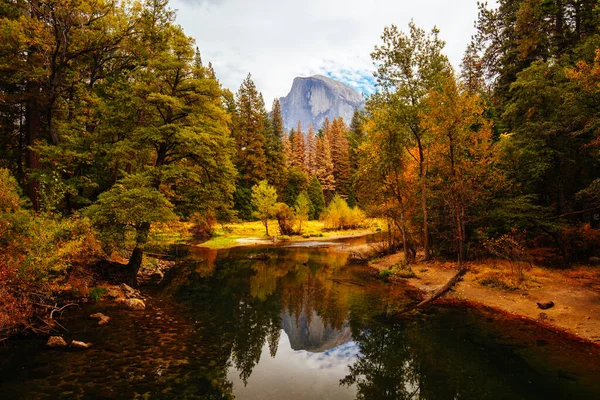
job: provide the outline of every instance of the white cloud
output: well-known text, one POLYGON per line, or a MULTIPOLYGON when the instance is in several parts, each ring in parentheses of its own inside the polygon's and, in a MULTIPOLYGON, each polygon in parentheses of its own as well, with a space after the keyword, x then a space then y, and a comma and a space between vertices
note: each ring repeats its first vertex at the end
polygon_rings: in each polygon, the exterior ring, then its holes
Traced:
POLYGON ((236 92, 247 73, 251 72, 258 89, 262 91, 268 108, 275 97, 285 96, 290 88, 294 77, 323 74, 345 81, 360 90, 367 84, 363 77, 370 77, 373 71, 370 53, 379 41, 385 25, 395 24, 404 31, 412 18, 418 26, 428 30, 435 25, 441 30, 440 36, 447 42, 446 52, 455 67, 459 66, 464 50, 475 30, 473 25, 477 15, 477 0, 368 0, 306 0, 302 1, 284 0, 172 0, 171 7, 178 9, 177 20, 187 34, 195 38, 205 61, 211 61, 220 80, 224 86, 236 92))

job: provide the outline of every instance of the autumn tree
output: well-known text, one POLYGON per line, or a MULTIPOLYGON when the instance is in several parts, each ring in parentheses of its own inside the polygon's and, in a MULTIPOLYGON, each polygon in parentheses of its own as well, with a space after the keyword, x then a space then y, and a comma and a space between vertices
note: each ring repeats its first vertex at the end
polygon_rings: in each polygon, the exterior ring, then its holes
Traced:
POLYGON ((306 192, 302 192, 296 199, 296 203, 294 208, 294 212, 296 219, 298 222, 298 233, 302 235, 302 223, 309 220, 309 217, 312 205, 310 200, 306 192))
POLYGON ((446 211, 446 216, 454 221, 454 232, 456 239, 456 249, 459 267, 464 268, 465 246, 467 239, 468 226, 474 218, 481 217, 482 210, 478 208, 490 201, 501 186, 503 179, 497 168, 498 157, 492 142, 492 132, 490 120, 485 119, 478 97, 461 88, 454 78, 447 78, 440 90, 431 91, 427 99, 427 114, 421 117, 422 127, 431 133, 430 158, 430 169, 433 189, 437 191, 446 211))
POLYGON ((306 153, 304 134, 302 130, 301 123, 302 122, 298 121, 297 128, 296 130, 291 132, 290 134, 292 149, 292 165, 296 167, 305 170, 305 151, 306 153))
POLYGON ((252 203, 256 211, 255 212, 256 217, 260 219, 264 226, 266 231, 266 235, 269 236, 268 225, 268 220, 274 216, 276 211, 277 195, 276 189, 272 186, 268 184, 267 180, 263 180, 252 187, 252 203))
POLYGON ((342 117, 334 119, 329 130, 325 138, 330 143, 331 153, 331 157, 334 168, 333 173, 336 184, 336 192, 347 199, 350 194, 351 188, 351 169, 347 128, 342 117))
POLYGON ((334 174, 334 169, 329 138, 331 127, 328 117, 326 118, 322 132, 317 138, 316 148, 317 160, 316 164, 317 168, 316 175, 319 180, 319 182, 326 197, 330 199, 333 195, 336 188, 336 184, 334 174))
POLYGON ((376 47, 371 56, 377 68, 375 76, 382 92, 371 101, 385 102, 393 110, 398 129, 411 138, 414 149, 410 156, 418 163, 421 188, 421 198, 423 218, 422 234, 425 259, 430 256, 428 211, 427 202, 427 166, 426 131, 421 123, 424 101, 429 91, 440 86, 441 78, 449 74, 450 69, 448 59, 442 52, 445 43, 438 37, 439 31, 435 27, 429 34, 411 22, 408 33, 402 32, 394 25, 385 28, 382 36, 383 44, 376 47))
POLYGON ((356 187, 362 203, 371 215, 385 218, 388 222, 388 245, 393 248, 400 239, 407 264, 412 262, 415 254, 415 243, 412 233, 415 229, 411 226, 409 218, 414 211, 417 200, 418 175, 416 167, 410 168, 414 164, 410 154, 412 143, 410 137, 397 130, 394 109, 385 102, 375 101, 375 94, 367 104, 365 123, 369 130, 369 134, 365 138, 363 143, 357 151, 358 167, 356 174, 356 187))
POLYGON ((304 168, 306 172, 310 175, 315 175, 317 168, 316 137, 313 125, 309 123, 308 131, 306 136, 305 143, 305 147, 304 168))
POLYGON ((288 133, 284 133, 284 135, 282 141, 282 148, 284 164, 285 167, 288 168, 292 165, 293 157, 292 146, 291 142, 290 135, 292 132, 288 133))

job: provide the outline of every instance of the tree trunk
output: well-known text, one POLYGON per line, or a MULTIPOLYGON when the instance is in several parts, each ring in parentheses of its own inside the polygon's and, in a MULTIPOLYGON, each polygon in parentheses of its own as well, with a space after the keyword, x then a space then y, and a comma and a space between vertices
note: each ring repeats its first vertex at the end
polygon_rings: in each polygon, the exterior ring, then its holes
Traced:
POLYGON ((35 178, 31 177, 32 172, 39 170, 40 164, 39 154, 31 148, 40 137, 41 125, 41 109, 38 99, 40 88, 38 84, 29 82, 26 86, 26 94, 27 98, 25 112, 25 133, 26 157, 25 161, 27 178, 26 181, 26 193, 30 200, 35 211, 40 211, 39 190, 39 181, 35 178))
POLYGON ((458 249, 458 266, 462 269, 464 261, 464 236, 462 226, 462 219, 460 213, 459 207, 456 205, 456 221, 458 249))
POLYGON ((422 184, 422 198, 423 220, 423 239, 424 257, 424 261, 428 261, 430 258, 429 240, 428 227, 428 216, 427 207, 426 188, 425 175, 423 174, 421 178, 422 184))
POLYGON ((142 263, 143 255, 144 251, 142 247, 136 246, 133 251, 129 261, 127 265, 127 277, 125 283, 133 287, 137 287, 137 275, 142 263))
POLYGON ((403 204, 400 204, 400 223, 398 227, 400 229, 402 236, 403 245, 403 249, 405 257, 405 261, 408 265, 412 260, 411 253, 410 254, 408 239, 406 229, 404 214, 404 209, 403 204))
POLYGON ((129 261, 127 265, 127 274, 126 283, 133 287, 137 286, 137 275, 142 263, 143 255, 144 251, 143 246, 147 241, 148 236, 150 228, 150 223, 146 222, 142 222, 139 226, 136 227, 137 231, 136 236, 136 245, 133 251, 129 261))

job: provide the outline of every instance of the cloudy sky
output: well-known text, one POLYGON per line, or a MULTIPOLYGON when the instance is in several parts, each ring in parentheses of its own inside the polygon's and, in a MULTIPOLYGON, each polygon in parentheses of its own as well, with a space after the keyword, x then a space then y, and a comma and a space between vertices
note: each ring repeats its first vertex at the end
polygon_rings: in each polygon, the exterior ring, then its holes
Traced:
POLYGON ((224 86, 236 92, 249 71, 258 88, 263 93, 268 109, 275 97, 285 96, 289 92, 294 77, 318 74, 328 75, 345 82, 367 94, 373 90, 370 83, 373 70, 370 54, 380 39, 384 26, 394 24, 404 31, 412 18, 418 26, 429 30, 435 25, 441 30, 440 37, 446 41, 446 53, 457 69, 465 48, 475 31, 474 22, 477 16, 477 0, 202 0, 171 0, 171 7, 178 10, 177 21, 189 35, 195 38, 205 62, 212 61, 218 78, 224 86))

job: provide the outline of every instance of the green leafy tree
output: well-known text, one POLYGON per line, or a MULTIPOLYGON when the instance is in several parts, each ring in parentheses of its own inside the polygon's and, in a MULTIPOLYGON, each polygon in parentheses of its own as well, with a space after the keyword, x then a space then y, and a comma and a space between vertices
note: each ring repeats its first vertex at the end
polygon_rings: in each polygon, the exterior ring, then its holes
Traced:
POLYGON ((445 44, 439 37, 439 31, 435 27, 429 34, 410 21, 408 33, 402 32, 394 25, 385 28, 382 36, 383 44, 376 47, 371 56, 377 68, 375 76, 381 91, 368 99, 372 103, 385 102, 397 121, 396 129, 411 139, 414 150, 411 156, 418 164, 421 187, 421 200, 423 219, 422 234, 425 259, 428 259, 430 254, 427 197, 427 172, 426 131, 424 131, 420 122, 425 100, 429 91, 440 87, 441 79, 452 72, 448 59, 442 52, 445 44))
POLYGON ((298 222, 298 233, 302 235, 302 223, 309 220, 309 217, 311 212, 311 208, 313 208, 312 204, 306 192, 302 192, 298 197, 296 201, 296 204, 294 208, 294 212, 296 219, 298 222))
POLYGON ((277 202, 277 193, 275 188, 268 184, 267 180, 263 180, 252 187, 252 204, 256 210, 255 215, 260 219, 264 226, 266 231, 266 235, 269 236, 268 225, 269 219, 273 217, 275 213, 275 206, 277 202))
POLYGON ((141 262, 144 246, 148 240, 148 236, 152 223, 161 222, 168 222, 177 218, 173 211, 174 207, 161 192, 151 185, 149 179, 139 176, 132 176, 121 180, 109 190, 101 194, 96 202, 84 211, 90 217, 104 237, 104 243, 114 246, 124 239, 127 230, 133 230, 135 234, 135 246, 128 265, 130 272, 129 283, 136 285, 136 278, 141 262))

